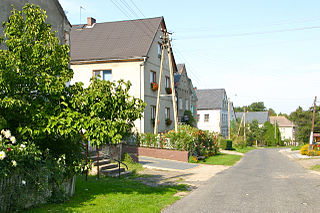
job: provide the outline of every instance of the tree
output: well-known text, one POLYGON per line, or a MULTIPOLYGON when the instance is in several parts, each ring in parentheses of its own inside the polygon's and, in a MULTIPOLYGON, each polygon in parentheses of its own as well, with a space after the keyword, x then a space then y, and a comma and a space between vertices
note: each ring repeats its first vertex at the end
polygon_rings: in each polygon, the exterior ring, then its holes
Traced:
MULTIPOLYGON (((309 140, 310 135, 311 131, 312 121, 313 111, 313 107, 311 107, 307 110, 303 110, 302 107, 298 107, 296 110, 289 115, 289 119, 295 123, 296 127, 296 140, 307 143, 309 140)), ((319 114, 320 108, 318 105, 316 108, 315 125, 314 133, 315 132, 320 132, 320 116, 319 114)))
POLYGON ((132 83, 121 80, 117 84, 113 82, 101 80, 93 78, 89 87, 84 89, 81 84, 76 84, 71 87, 72 94, 72 98, 66 99, 64 103, 65 107, 59 116, 55 117, 49 121, 47 128, 48 133, 54 129, 60 134, 63 135, 72 133, 77 134, 83 130, 83 134, 92 145, 98 147, 104 144, 114 144, 118 143, 126 136, 130 133, 136 119, 141 118, 146 104, 140 99, 129 96, 129 90, 132 83))
POLYGON ((253 103, 247 106, 237 107, 234 108, 235 112, 240 112, 247 111, 252 112, 263 111, 267 111, 267 109, 264 104, 264 102, 253 102, 253 103))
POLYGON ((248 109, 249 107, 248 111, 255 112, 262 111, 266 111, 266 106, 265 108, 264 102, 256 102, 252 103, 251 105, 249 105, 248 109))
POLYGON ((185 110, 183 120, 182 120, 185 124, 195 127, 196 125, 196 121, 193 116, 191 111, 189 110, 185 110), (186 117, 188 119, 185 119, 185 115, 186 117))
POLYGON ((68 53, 70 48, 66 45, 61 45, 54 32, 51 32, 51 26, 45 22, 46 17, 46 13, 37 6, 26 4, 21 12, 13 8, 9 21, 3 24, 4 30, 4 36, 0 38, 0 42, 5 45, 6 49, 0 51, 0 114, 7 122, 9 127, 15 134, 18 133, 22 136, 30 137, 34 139, 42 138, 43 130, 47 123, 48 117, 53 116, 58 109, 56 107, 60 102, 61 93, 64 93, 66 83, 71 80, 73 73, 68 67, 69 59, 68 53))
POLYGON ((276 116, 277 115, 275 111, 271 108, 268 109, 269 116, 276 116))

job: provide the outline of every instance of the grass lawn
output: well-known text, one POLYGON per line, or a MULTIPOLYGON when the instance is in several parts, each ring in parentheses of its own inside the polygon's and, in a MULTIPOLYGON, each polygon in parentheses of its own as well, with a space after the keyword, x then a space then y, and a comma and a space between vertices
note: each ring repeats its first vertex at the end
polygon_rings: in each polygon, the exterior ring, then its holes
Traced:
POLYGON ((219 153, 218 154, 213 156, 207 157, 207 158, 203 160, 199 160, 198 163, 203 164, 220 165, 232 166, 233 165, 238 161, 240 160, 242 156, 238 155, 229 154, 219 153))
POLYGON ((28 212, 122 212, 160 212, 162 209, 181 198, 174 196, 178 191, 186 191, 186 185, 168 186, 161 186, 153 187, 145 185, 138 181, 127 178, 120 178, 103 177, 96 181, 96 177, 90 176, 87 183, 84 176, 78 176, 76 183, 76 191, 74 196, 68 201, 62 204, 46 204, 40 207, 41 208, 32 209, 28 212))
POLYGON ((243 148, 238 147, 234 147, 234 151, 242 153, 246 153, 252 150, 257 149, 257 148, 252 146, 248 146, 243 148))
POLYGON ((316 165, 315 165, 310 168, 311 170, 320 171, 320 164, 316 165))

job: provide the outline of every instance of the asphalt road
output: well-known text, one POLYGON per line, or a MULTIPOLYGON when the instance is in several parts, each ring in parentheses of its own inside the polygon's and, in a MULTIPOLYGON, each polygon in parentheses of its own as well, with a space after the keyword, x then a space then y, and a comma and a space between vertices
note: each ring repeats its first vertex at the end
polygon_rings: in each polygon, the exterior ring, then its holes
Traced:
POLYGON ((233 167, 218 174, 212 178, 205 184, 163 211, 164 212, 184 212, 241 212, 245 213, 254 212, 288 212, 307 213, 320 212, 320 175, 312 173, 282 154, 276 149, 259 149, 247 153, 241 161, 233 167))

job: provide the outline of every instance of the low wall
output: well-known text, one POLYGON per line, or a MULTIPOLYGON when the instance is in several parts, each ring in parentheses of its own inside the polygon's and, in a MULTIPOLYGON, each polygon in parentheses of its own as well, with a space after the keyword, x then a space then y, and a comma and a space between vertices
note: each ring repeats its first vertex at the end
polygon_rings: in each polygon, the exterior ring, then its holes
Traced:
POLYGON ((185 162, 188 162, 188 151, 180 151, 176 150, 160 149, 150 148, 142 147, 138 147, 138 155, 141 156, 145 156, 159 158, 173 160, 185 162))
POLYGON ((122 154, 124 153, 128 153, 133 160, 133 161, 138 162, 139 162, 138 157, 139 156, 138 153, 138 148, 140 148, 136 146, 124 145, 123 144, 122 150, 122 154))

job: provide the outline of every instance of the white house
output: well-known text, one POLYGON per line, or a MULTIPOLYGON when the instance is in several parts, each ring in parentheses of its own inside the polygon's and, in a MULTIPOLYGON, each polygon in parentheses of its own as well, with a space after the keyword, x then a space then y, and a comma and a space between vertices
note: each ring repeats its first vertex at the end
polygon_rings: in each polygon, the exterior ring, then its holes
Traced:
POLYGON ((284 116, 270 116, 270 122, 274 125, 276 124, 278 127, 280 131, 281 135, 281 139, 283 140, 288 139, 286 140, 290 140, 290 142, 295 142, 295 128, 296 128, 295 124, 284 116))
MULTIPOLYGON (((71 32, 71 67, 75 73, 71 83, 78 82, 83 82, 85 86, 89 86, 89 80, 95 75, 99 75, 105 80, 116 81, 122 79, 126 81, 130 80, 132 84, 130 91, 130 95, 140 98, 148 104, 141 119, 136 121, 135 125, 137 132, 153 132, 153 124, 152 119, 155 118, 157 91, 151 90, 151 83, 155 82, 159 84, 160 60, 161 56, 161 41, 160 36, 164 36, 162 30, 166 30, 165 23, 163 17, 158 17, 154 18, 112 22, 96 23, 95 19, 89 17, 86 25, 74 25, 71 32)), ((166 125, 165 119, 174 120, 172 97, 161 97, 159 115, 159 131, 161 132, 173 128, 174 121, 171 125, 166 125)), ((163 71, 164 75, 162 79, 164 84, 166 80, 165 76, 169 76, 169 66, 168 62, 167 51, 165 51, 163 71)), ((161 93, 165 95, 165 87, 161 87, 161 93)), ((176 70, 176 66, 173 59, 174 73, 176 70)))
POLYGON ((221 133, 224 137, 228 137, 228 106, 227 97, 225 89, 201 89, 203 90, 198 89, 196 92, 198 98, 197 111, 198 115, 197 118, 198 120, 197 125, 199 129, 212 131, 217 133, 221 133))

